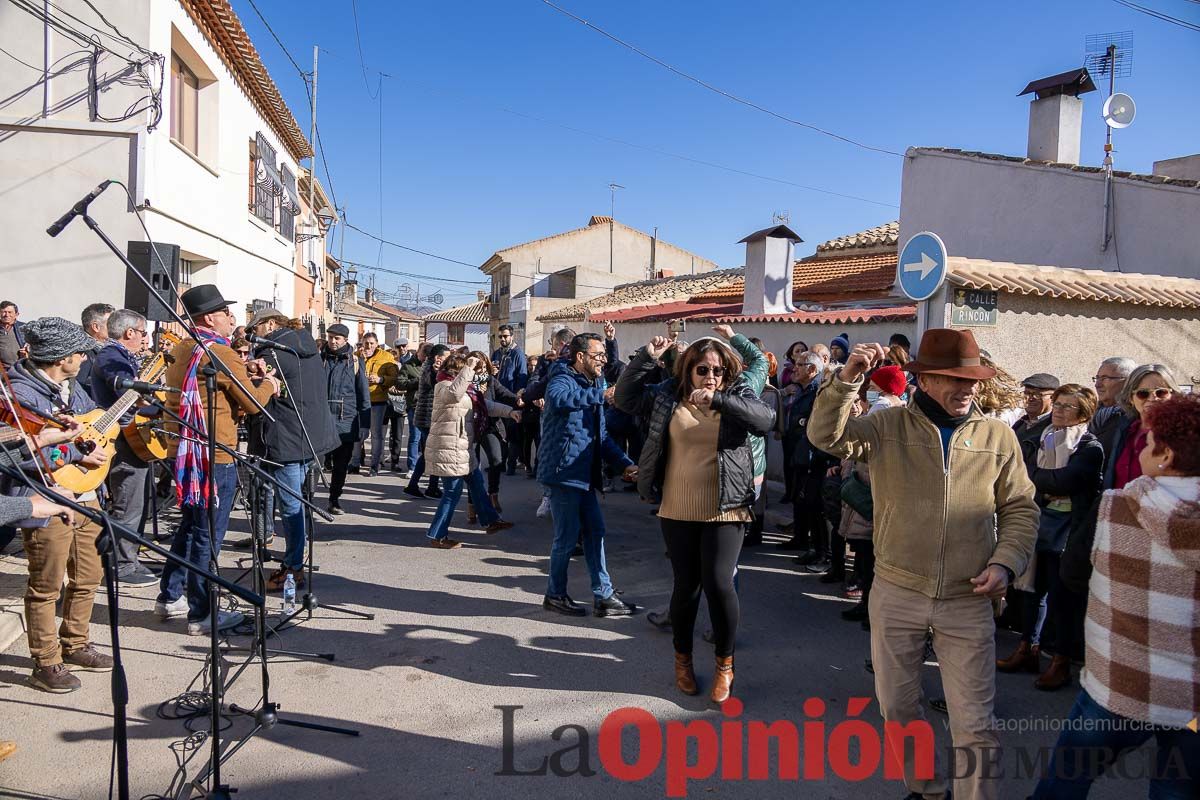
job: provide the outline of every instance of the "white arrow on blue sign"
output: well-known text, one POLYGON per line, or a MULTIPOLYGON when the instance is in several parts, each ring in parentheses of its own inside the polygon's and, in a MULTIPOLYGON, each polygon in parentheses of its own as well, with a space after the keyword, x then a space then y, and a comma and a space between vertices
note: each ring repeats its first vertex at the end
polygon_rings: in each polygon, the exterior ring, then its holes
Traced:
POLYGON ((924 231, 913 235, 906 243, 899 256, 898 266, 897 283, 906 296, 915 301, 925 301, 938 291, 946 277, 947 252, 943 242, 935 233, 924 231))

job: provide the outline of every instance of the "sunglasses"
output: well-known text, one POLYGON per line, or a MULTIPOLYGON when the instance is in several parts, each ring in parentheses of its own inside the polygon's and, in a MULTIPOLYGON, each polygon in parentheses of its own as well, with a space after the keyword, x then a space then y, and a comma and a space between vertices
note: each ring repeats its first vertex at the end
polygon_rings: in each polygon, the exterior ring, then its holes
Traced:
POLYGON ((702 364, 695 367, 694 370, 696 374, 702 377, 706 377, 711 373, 715 377, 719 378, 724 376, 726 372, 725 368, 720 366, 714 367, 702 364))
POLYGON ((1174 393, 1173 389, 1160 387, 1156 389, 1139 389, 1134 392, 1134 396, 1144 401, 1148 400, 1152 397, 1157 400, 1163 400, 1171 397, 1174 393))
POLYGON ((1067 403, 1056 402, 1052 404, 1052 409, 1065 412, 1071 411, 1079 413, 1081 410, 1079 406, 1067 403))

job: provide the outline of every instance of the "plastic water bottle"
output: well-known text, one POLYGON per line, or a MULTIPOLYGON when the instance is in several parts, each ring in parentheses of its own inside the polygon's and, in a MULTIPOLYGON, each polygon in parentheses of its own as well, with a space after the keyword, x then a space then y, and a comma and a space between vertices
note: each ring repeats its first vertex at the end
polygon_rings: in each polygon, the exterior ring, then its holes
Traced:
POLYGON ((290 571, 285 580, 283 591, 283 613, 288 616, 295 611, 296 603, 296 583, 294 575, 290 571))

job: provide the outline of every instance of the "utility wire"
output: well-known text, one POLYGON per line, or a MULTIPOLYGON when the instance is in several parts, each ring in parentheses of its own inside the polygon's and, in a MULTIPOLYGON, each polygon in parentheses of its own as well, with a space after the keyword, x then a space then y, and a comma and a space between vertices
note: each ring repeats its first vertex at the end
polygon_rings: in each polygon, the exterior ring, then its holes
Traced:
POLYGON ((356 0, 351 0, 352 13, 356 38, 356 44, 365 88, 368 95, 373 101, 378 96, 378 92, 373 95, 370 90, 369 85, 361 41, 357 11, 356 0))
MULTIPOLYGON (((309 74, 303 70, 292 56, 280 38, 273 29, 253 0, 246 0, 272 37, 296 70, 301 75, 304 80, 307 92, 309 74)), ((309 93, 309 102, 311 108, 311 93, 309 93)))
POLYGON ((1115 2, 1127 8, 1184 28, 1196 32, 1200 32, 1200 25, 1186 21, 1176 17, 1124 0, 1112 0, 1115 2))
POLYGON ((902 153, 869 145, 827 130, 815 125, 795 119, 738 96, 679 69, 653 55, 597 26, 548 0, 541 0, 545 5, 591 29, 613 42, 687 80, 737 103, 762 112, 785 122, 801 127, 866 150, 902 157, 902 153))
MULTIPOLYGON (((383 244, 386 244, 404 250, 451 263, 463 265, 477 269, 479 265, 443 256, 414 248, 382 238, 355 226, 355 225, 345 222, 346 227, 383 244)), ((480 283, 485 283, 488 281, 480 281, 480 283)), ((448 280, 439 278, 438 280, 448 280)))
POLYGON ((428 282, 452 283, 478 285, 489 284, 491 280, 471 280, 437 277, 390 269, 348 260, 340 262, 344 265, 420 280, 428 282))

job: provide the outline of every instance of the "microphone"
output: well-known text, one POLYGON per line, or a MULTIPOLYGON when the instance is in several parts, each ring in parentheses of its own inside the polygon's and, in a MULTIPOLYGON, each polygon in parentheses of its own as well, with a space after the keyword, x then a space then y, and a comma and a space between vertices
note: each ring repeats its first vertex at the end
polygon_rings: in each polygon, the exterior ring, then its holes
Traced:
POLYGON ((105 180, 76 204, 72 208, 45 230, 50 237, 56 237, 77 215, 86 214, 90 204, 111 185, 112 180, 105 180))
POLYGON ((127 378, 118 378, 114 380, 114 387, 118 390, 132 390, 144 394, 153 394, 157 392, 162 392, 180 394, 180 389, 127 378))
POLYGON ((257 348, 272 349, 277 350, 298 356, 297 352, 292 348, 272 340, 257 336, 257 335, 247 332, 244 337, 257 348))

